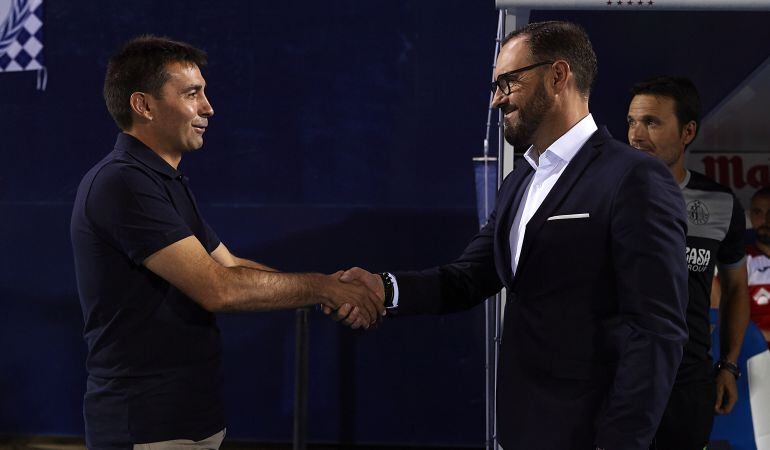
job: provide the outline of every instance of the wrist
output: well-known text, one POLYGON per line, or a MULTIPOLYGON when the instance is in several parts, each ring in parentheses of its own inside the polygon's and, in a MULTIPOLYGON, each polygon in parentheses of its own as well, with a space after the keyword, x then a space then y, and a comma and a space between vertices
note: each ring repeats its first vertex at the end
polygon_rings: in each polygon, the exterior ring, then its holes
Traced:
POLYGON ((715 363, 714 368, 717 373, 724 371, 728 372, 734 376, 736 380, 740 377, 741 373, 740 368, 734 363, 726 359, 721 359, 715 363))
POLYGON ((394 291, 392 279, 389 273, 383 272, 376 275, 380 276, 379 277, 382 284, 383 290, 384 305, 387 309, 393 307, 394 295, 394 291))
POLYGON ((304 284, 306 287, 305 298, 314 303, 320 303, 325 306, 336 309, 336 305, 334 305, 332 297, 328 288, 328 284, 332 277, 331 275, 318 274, 314 273, 304 274, 305 280, 304 284))

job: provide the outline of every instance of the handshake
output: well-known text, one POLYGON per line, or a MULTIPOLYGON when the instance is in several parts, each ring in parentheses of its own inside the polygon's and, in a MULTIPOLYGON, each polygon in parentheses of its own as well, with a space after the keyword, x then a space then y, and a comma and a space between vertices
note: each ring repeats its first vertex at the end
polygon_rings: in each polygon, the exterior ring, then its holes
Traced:
POLYGON ((325 314, 332 316, 333 320, 342 322, 353 329, 363 328, 367 329, 375 325, 386 315, 385 302, 385 289, 381 276, 356 267, 343 271, 339 271, 331 275, 324 276, 324 286, 319 290, 322 301, 320 306, 325 314))

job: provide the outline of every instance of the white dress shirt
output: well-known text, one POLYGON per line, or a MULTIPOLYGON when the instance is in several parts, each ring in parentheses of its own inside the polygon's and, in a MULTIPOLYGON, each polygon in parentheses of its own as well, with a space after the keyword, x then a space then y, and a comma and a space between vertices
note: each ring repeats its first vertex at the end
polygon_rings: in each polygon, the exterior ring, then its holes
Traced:
MULTIPOLYGON (((535 172, 517 210, 509 238, 512 257, 512 270, 515 275, 522 246, 526 225, 538 209, 569 163, 587 141, 598 129, 590 113, 569 130, 552 144, 540 156, 531 146, 523 156, 533 168, 535 172)), ((389 274, 393 282, 394 292, 393 308, 398 306, 398 285, 395 277, 389 274)))
POLYGON ((509 238, 512 258, 511 265, 512 271, 515 276, 527 225, 568 165, 581 148, 598 129, 590 113, 581 120, 539 155, 534 147, 530 147, 524 155, 525 160, 530 164, 535 171, 523 195, 512 226, 509 238))

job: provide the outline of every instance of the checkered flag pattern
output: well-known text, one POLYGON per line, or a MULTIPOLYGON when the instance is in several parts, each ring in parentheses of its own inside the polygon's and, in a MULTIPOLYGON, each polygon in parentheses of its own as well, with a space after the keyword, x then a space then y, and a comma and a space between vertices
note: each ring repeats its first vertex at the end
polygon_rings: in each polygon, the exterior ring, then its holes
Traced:
MULTIPOLYGON (((0 9, 0 72, 33 71, 44 70, 43 47, 43 0, 5 0, 10 3, 6 17, 1 16, 4 10, 0 9)), ((0 0, 0 6, 4 3, 0 0)))

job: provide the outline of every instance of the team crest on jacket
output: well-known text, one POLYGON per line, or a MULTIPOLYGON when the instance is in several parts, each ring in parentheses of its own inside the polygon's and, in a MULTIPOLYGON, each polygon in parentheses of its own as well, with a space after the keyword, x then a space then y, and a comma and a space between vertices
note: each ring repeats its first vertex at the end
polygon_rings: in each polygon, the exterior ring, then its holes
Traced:
POLYGON ((709 222, 709 211, 705 203, 699 200, 693 200, 687 204, 688 221, 694 224, 699 225, 703 225, 709 222))

